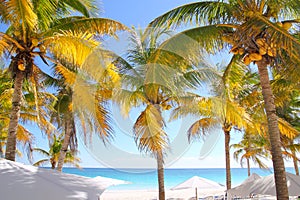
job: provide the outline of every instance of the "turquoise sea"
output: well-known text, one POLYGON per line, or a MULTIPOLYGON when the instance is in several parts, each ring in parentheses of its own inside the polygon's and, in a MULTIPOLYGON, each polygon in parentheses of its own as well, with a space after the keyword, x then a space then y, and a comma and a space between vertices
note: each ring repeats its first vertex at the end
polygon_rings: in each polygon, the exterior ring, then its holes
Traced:
MULTIPOLYGON (((99 168, 85 168, 81 169, 71 168, 65 168, 62 170, 66 173, 75 174, 88 177, 93 177, 100 176, 118 179, 127 181, 132 184, 113 186, 108 189, 112 190, 126 190, 149 189, 157 189, 157 179, 156 170, 150 169, 121 169, 99 168)), ((200 168, 202 169, 165 169, 165 188, 168 189, 194 176, 200 176, 220 183, 225 185, 226 181, 225 177, 225 169, 221 168, 212 168, 206 169, 200 168)), ((231 168, 232 180, 232 185, 233 187, 239 184, 247 178, 247 168, 231 168)), ((256 173, 262 176, 266 176, 274 172, 270 171, 256 168, 252 168, 250 173, 256 173)), ((294 168, 287 168, 286 171, 289 172, 294 173, 294 168)))

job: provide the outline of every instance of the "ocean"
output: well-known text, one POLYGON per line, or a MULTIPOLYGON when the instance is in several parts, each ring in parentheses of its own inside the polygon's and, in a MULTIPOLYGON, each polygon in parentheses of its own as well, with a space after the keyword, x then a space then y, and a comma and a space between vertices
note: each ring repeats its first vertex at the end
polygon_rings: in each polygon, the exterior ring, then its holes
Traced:
MULTIPOLYGON (((89 177, 93 177, 100 176, 117 179, 124 180, 130 182, 130 184, 127 184, 115 186, 111 186, 108 190, 129 190, 156 189, 158 188, 156 169, 121 169, 99 168, 85 168, 81 169, 73 168, 64 168, 62 172, 73 174, 89 177)), ((165 188, 169 189, 186 180, 194 176, 198 176, 212 180, 224 185, 226 185, 226 180, 225 169, 221 168, 211 168, 207 169, 201 168, 199 169, 165 169, 165 188)), ((247 178, 247 168, 231 168, 232 183, 232 187, 239 185, 241 182, 247 178)), ((262 176, 266 176, 272 173, 272 170, 264 170, 257 168, 252 168, 250 173, 256 173, 262 176)), ((291 173, 295 173, 293 168, 287 168, 286 171, 291 173)))

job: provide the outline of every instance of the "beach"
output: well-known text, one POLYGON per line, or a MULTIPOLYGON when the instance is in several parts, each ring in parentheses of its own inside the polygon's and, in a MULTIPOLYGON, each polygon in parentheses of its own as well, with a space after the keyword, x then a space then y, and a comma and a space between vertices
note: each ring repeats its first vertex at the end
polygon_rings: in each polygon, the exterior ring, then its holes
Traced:
MULTIPOLYGON (((107 190, 101 195, 100 200, 137 200, 135 199, 142 200, 157 200, 158 198, 158 191, 156 190, 107 190)), ((183 189, 181 190, 166 190, 166 199, 169 200, 190 200, 195 198, 195 189, 183 189)), ((210 191, 208 190, 204 191, 198 191, 198 198, 204 197, 225 195, 223 191, 213 190, 210 191)))

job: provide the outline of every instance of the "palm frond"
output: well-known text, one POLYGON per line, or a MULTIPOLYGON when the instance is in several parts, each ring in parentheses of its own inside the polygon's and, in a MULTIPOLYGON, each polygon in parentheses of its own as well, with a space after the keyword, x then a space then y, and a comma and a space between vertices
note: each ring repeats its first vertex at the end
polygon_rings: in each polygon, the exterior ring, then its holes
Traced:
POLYGON ((216 1, 207 1, 205 2, 197 2, 184 5, 176 8, 158 17, 151 22, 148 27, 162 27, 166 26, 171 27, 177 27, 182 24, 186 24, 188 23, 193 24, 195 23, 200 24, 204 22, 207 22, 211 24, 224 23, 232 21, 231 17, 233 11, 229 4, 224 2, 216 1))
POLYGON ((33 166, 38 166, 36 167, 40 166, 44 166, 43 165, 50 162, 50 159, 46 159, 48 158, 44 159, 38 161, 33 164, 33 166))
POLYGON ((135 140, 137 144, 140 151, 144 151, 147 153, 149 152, 155 154, 161 152, 163 152, 168 145, 168 139, 167 135, 163 129, 164 125, 165 126, 163 118, 160 111, 158 107, 154 105, 148 105, 146 109, 142 112, 136 121, 133 127, 135 140))
POLYGON ((142 91, 136 90, 137 91, 132 91, 124 89, 118 89, 114 91, 113 96, 113 100, 119 104, 121 108, 121 111, 124 116, 128 116, 129 113, 131 108, 134 107, 138 107, 144 103, 145 102, 147 102, 145 95, 142 91))
POLYGON ((209 133, 209 129, 210 130, 217 125, 218 125, 218 121, 216 119, 208 117, 209 118, 204 117, 202 118, 191 125, 191 126, 188 130, 188 140, 191 141, 192 139, 201 138, 205 138, 205 136, 209 133))
POLYGON ((228 27, 213 25, 209 25, 207 26, 203 26, 190 29, 183 31, 179 33, 162 43, 159 49, 166 50, 164 51, 172 52, 184 58, 196 58, 196 56, 200 56, 201 59, 201 49, 205 49, 207 52, 211 53, 221 49, 223 45, 222 37, 225 33, 232 32, 232 28, 228 27))
POLYGON ((287 122, 284 120, 280 118, 278 120, 279 131, 280 129, 281 134, 291 139, 292 139, 299 135, 300 134, 299 131, 298 131, 292 126, 287 122))
POLYGON ((0 22, 2 22, 7 23, 8 21, 7 17, 8 15, 6 1, 1 1, 0 4, 0 14, 1 12, 0 18, 0 22))
POLYGON ((117 31, 126 30, 128 28, 119 22, 110 19, 102 18, 97 18, 75 17, 70 17, 68 18, 64 18, 57 21, 50 29, 43 33, 43 37, 50 36, 51 36, 56 33, 60 33, 62 31, 83 32, 87 32, 91 34, 98 34, 103 35, 105 34, 115 36, 117 31))
POLYGON ((33 148, 32 151, 35 152, 39 153, 47 157, 51 156, 49 152, 43 149, 39 148, 33 148))
POLYGON ((20 125, 18 125, 17 132, 16 131, 16 136, 18 141, 23 143, 24 145, 26 144, 30 144, 32 141, 34 137, 33 137, 32 133, 29 132, 24 126, 20 125))
MULTIPOLYGON (((13 26, 17 27, 21 24, 22 29, 24 37, 26 37, 27 27, 28 29, 33 30, 37 24, 37 16, 34 11, 33 8, 32 2, 27 0, 10 0, 6 2, 7 6, 7 13, 9 13, 10 14, 6 17, 10 20, 9 21, 13 23, 13 26)), ((26 41, 26 38, 21 38, 25 41, 26 41)))
POLYGON ((76 79, 76 74, 72 71, 62 65, 56 65, 55 69, 57 73, 61 74, 62 75, 64 79, 66 84, 73 85, 75 83, 76 79))
POLYGON ((94 40, 92 35, 85 32, 81 33, 71 32, 62 32, 58 34, 57 34, 53 37, 49 37, 45 39, 43 43, 55 56, 56 57, 61 59, 62 60, 72 64, 74 66, 78 67, 82 66, 90 54, 92 53, 93 49, 99 45, 99 43, 94 40), (67 46, 69 48, 64 48, 67 46))
POLYGON ((84 15, 85 17, 89 17, 90 15, 89 11, 90 13, 91 9, 92 11, 96 9, 97 8, 94 4, 93 6, 93 1, 81 0, 64 0, 62 1, 70 7, 73 8, 74 11, 77 11, 84 15))
POLYGON ((257 15, 254 16, 254 17, 250 19, 240 27, 242 32, 243 32, 245 38, 247 37, 248 39, 255 38, 261 34, 263 32, 267 33, 268 38, 268 42, 276 44, 279 48, 276 49, 278 54, 280 55, 280 58, 284 60, 285 57, 284 53, 288 55, 294 62, 299 63, 300 59, 299 60, 298 55, 300 51, 300 41, 289 32, 283 28, 270 21, 263 16, 257 15), (252 28, 255 27, 255 29, 252 28), (284 50, 284 52, 281 51, 284 50))

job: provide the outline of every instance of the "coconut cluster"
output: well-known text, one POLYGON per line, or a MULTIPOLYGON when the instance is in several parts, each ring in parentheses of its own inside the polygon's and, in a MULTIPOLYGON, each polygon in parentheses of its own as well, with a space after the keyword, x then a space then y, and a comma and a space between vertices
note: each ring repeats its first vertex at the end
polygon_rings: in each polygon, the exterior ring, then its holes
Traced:
MULTIPOLYGON (((237 44, 241 41, 236 41, 238 37, 239 36, 230 38, 228 37, 224 38, 228 43, 233 44, 233 46, 230 51, 232 53, 236 55, 237 54, 243 56, 243 61, 245 65, 249 65, 252 62, 256 62, 262 60, 263 57, 267 58, 269 62, 274 59, 277 55, 278 46, 275 42, 271 40, 271 38, 269 34, 265 32, 262 32, 254 38, 240 39, 245 42, 242 44, 237 44)), ((290 27, 291 29, 292 23, 290 22, 286 22, 282 23, 277 21, 276 25, 280 27, 281 27, 287 31, 290 27)))

